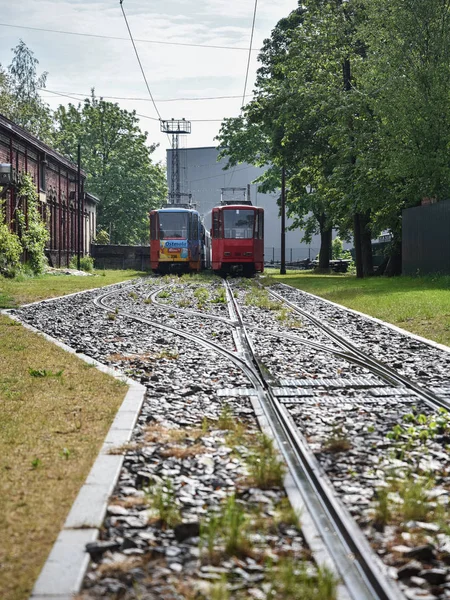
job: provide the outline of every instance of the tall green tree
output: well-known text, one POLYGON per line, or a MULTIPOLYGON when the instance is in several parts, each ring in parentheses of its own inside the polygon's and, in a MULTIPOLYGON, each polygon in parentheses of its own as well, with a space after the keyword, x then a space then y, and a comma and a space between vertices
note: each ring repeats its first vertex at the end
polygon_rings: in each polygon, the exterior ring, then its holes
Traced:
POLYGON ((423 198, 432 198, 437 201, 448 198, 450 185, 450 97, 448 93, 450 86, 450 3, 446 0, 365 0, 366 21, 360 24, 359 33, 366 41, 367 55, 365 65, 359 65, 362 87, 378 125, 378 132, 373 145, 376 151, 367 154, 376 168, 379 192, 382 201, 378 202, 375 218, 383 227, 390 230, 394 237, 392 258, 390 269, 392 273, 399 272, 401 265, 401 210, 419 204, 423 198))
POLYGON ((147 243, 149 238, 148 229, 148 213, 152 208, 159 207, 166 198, 167 190, 164 170, 160 164, 154 164, 150 158, 156 146, 148 146, 146 142, 147 134, 140 130, 135 112, 129 112, 120 108, 117 104, 98 99, 93 92, 91 97, 85 99, 83 104, 60 106, 55 113, 56 124, 55 147, 75 162, 77 158, 77 144, 81 144, 82 167, 87 173, 86 190, 97 196, 100 200, 97 209, 97 221, 99 229, 104 229, 110 233, 111 243, 128 244, 147 243))
POLYGON ((39 90, 45 88, 47 75, 46 71, 38 76, 37 69, 39 62, 35 57, 33 53, 22 40, 13 50, 13 59, 6 72, 0 66, 0 109, 1 113, 43 141, 50 143, 52 138, 52 131, 53 125, 51 109, 39 96, 39 90))

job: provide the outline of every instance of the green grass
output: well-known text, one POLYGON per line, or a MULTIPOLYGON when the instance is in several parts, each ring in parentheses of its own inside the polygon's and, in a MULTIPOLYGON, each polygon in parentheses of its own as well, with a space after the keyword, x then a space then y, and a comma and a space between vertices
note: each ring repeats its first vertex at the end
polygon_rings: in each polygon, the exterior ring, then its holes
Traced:
MULTIPOLYGON (((0 596, 3 600, 24 600, 29 597, 33 585, 64 522, 70 508, 89 471, 127 389, 124 384, 98 371, 74 356, 69 354, 5 316, 0 315, 0 526, 2 532, 0 596)), ((123 281, 142 274, 135 271, 105 271, 94 277, 44 275, 34 278, 21 276, 15 279, 0 278, 0 308, 16 307, 21 304, 123 281)))
POLYGON ((72 504, 91 467, 127 389, 122 382, 113 379, 4 316, 0 315, 0 527, 2 534, 0 557, 2 576, 0 580, 0 599, 5 600, 24 600, 29 597, 33 585, 62 526, 72 504))
POLYGON ((11 280, 0 276, 0 308, 14 308, 20 305, 48 298, 55 297, 116 283, 136 277, 149 275, 148 273, 131 270, 107 270, 103 271, 95 271, 93 276, 52 275, 46 274, 35 277, 20 276, 11 280))
POLYGON ((370 315, 399 326, 409 331, 450 346, 450 276, 396 277, 391 278, 375 277, 360 280, 353 275, 344 274, 324 275, 316 275, 309 272, 288 271, 287 275, 281 277, 275 269, 268 269, 268 273, 276 280, 370 315))

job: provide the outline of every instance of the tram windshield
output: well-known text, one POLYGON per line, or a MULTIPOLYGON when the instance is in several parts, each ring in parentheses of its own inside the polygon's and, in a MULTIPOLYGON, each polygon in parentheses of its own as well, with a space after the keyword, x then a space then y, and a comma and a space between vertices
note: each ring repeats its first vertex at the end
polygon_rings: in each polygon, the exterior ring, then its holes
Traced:
POLYGON ((178 212, 159 212, 159 239, 172 239, 176 238, 181 239, 186 239, 188 236, 188 213, 178 212))
POLYGON ((231 209, 223 210, 224 234, 224 238, 231 239, 236 239, 253 238, 254 224, 254 210, 231 209))

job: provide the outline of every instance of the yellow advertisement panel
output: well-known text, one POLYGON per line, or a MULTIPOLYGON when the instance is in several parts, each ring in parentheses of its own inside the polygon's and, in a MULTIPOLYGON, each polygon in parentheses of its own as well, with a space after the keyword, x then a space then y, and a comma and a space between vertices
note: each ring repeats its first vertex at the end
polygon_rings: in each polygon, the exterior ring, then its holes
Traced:
POLYGON ((159 260, 162 262, 171 262, 175 261, 180 262, 185 262, 189 261, 188 243, 187 240, 160 240, 160 255, 159 260))

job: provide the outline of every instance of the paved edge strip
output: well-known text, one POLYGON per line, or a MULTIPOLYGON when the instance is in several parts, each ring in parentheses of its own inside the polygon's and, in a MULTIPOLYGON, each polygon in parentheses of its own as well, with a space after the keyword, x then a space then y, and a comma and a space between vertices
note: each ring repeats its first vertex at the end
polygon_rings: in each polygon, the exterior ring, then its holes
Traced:
POLYGON ((299 291, 313 298, 318 299, 335 307, 365 318, 372 321, 385 326, 399 333, 440 350, 450 353, 450 346, 445 345, 406 330, 400 327, 363 312, 355 310, 322 297, 303 290, 282 282, 280 284, 293 290, 299 291))
POLYGON ((80 590, 90 559, 85 550, 85 544, 97 540, 106 512, 108 501, 118 479, 125 456, 109 454, 110 449, 123 445, 129 441, 142 406, 147 388, 127 377, 119 371, 111 368, 84 354, 78 353, 72 348, 32 326, 22 322, 17 316, 11 313, 12 309, 0 311, 4 315, 18 322, 27 329, 41 336, 67 352, 74 355, 103 372, 127 384, 129 388, 112 424, 96 459, 70 510, 63 527, 58 536, 34 586, 30 600, 71 600, 80 590))

